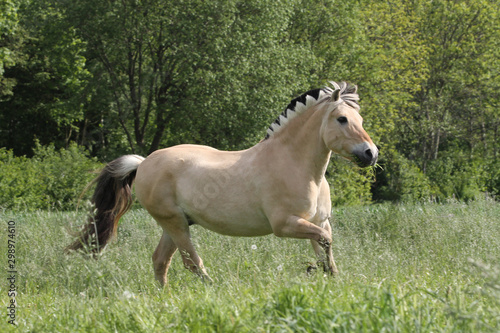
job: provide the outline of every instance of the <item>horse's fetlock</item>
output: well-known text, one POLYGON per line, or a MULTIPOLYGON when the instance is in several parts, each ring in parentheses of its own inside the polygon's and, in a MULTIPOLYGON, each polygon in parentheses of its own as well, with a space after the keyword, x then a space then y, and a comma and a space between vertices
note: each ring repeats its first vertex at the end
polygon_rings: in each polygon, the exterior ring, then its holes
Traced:
POLYGON ((328 250, 331 246, 331 240, 329 240, 323 237, 320 237, 319 241, 318 239, 318 243, 324 250, 328 250))
POLYGON ((184 263, 184 267, 189 270, 192 271, 196 271, 198 269, 197 265, 190 263, 184 263))
POLYGON ((312 264, 308 264, 310 265, 308 266, 306 271, 308 275, 312 275, 315 274, 318 268, 317 266, 311 263, 312 264))

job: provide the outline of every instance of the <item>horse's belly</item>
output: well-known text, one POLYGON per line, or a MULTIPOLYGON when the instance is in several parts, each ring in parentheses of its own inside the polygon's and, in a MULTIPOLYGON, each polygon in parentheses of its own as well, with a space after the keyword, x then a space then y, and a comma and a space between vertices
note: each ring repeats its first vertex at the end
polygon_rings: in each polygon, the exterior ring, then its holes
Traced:
POLYGON ((184 211, 194 223, 212 231, 225 235, 238 236, 260 236, 272 233, 271 225, 265 216, 255 211, 247 211, 246 209, 225 207, 222 205, 218 207, 207 207, 201 212, 185 207, 184 211))
POLYGON ((246 192, 240 190, 246 186, 237 186, 233 184, 227 184, 224 188, 214 186, 214 190, 203 190, 199 188, 193 191, 194 186, 189 190, 180 190, 177 192, 178 196, 178 203, 186 215, 195 223, 215 232, 227 235, 242 236, 258 236, 272 233, 271 226, 267 218, 262 211, 258 194, 252 189, 247 188, 246 192))

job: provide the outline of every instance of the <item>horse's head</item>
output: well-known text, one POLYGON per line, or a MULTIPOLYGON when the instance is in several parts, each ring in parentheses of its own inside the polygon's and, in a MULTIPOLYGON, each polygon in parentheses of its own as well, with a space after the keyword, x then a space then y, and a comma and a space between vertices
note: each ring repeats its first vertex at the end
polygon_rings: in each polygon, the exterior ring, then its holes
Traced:
POLYGON ((355 103, 359 99, 356 93, 357 89, 356 85, 348 85, 343 83, 339 87, 335 82, 334 86, 336 89, 332 92, 329 103, 326 104, 327 111, 324 117, 321 130, 323 139, 328 149, 354 162, 361 167, 371 166, 375 165, 378 155, 378 150, 363 127, 363 119, 359 113, 359 106, 355 103))

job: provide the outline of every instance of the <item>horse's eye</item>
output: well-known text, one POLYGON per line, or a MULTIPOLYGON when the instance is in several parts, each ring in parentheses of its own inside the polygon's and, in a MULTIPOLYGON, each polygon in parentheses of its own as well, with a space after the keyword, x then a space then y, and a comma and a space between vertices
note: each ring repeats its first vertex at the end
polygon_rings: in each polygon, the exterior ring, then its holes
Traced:
POLYGON ((342 116, 338 118, 337 117, 337 121, 341 124, 346 124, 348 121, 346 117, 342 116))

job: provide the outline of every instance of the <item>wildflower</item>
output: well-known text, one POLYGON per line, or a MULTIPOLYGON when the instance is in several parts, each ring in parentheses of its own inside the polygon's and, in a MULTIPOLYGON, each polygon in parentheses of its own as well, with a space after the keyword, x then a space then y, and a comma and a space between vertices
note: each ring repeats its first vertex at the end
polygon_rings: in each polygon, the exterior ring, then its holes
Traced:
POLYGON ((254 250, 258 249, 257 248, 257 247, 254 243, 252 246, 251 244, 251 249, 254 250))
POLYGON ((282 271, 283 269, 283 267, 281 263, 277 268, 278 271, 282 271))
POLYGON ((128 291, 124 291, 123 296, 124 298, 129 299, 133 297, 134 296, 133 293, 132 293, 128 291))

